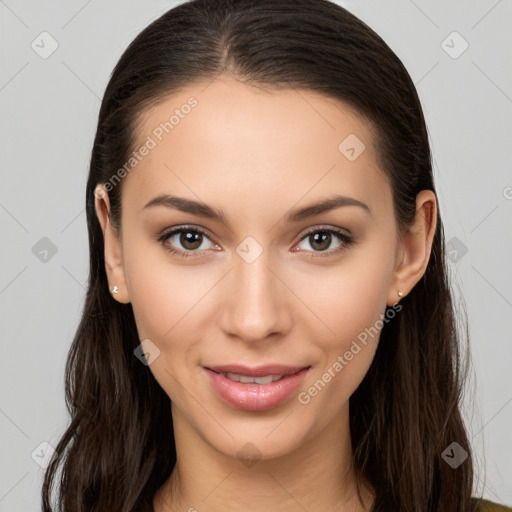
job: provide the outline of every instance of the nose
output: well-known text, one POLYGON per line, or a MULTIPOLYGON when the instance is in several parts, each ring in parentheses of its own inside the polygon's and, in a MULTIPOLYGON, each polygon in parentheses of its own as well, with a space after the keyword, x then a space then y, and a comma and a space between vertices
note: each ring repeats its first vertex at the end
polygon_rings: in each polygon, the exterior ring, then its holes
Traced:
POLYGON ((285 334, 289 330, 291 325, 290 293, 276 269, 272 265, 265 250, 255 261, 249 262, 238 256, 234 257, 234 267, 225 280, 220 321, 222 330, 228 335, 249 343, 263 342, 285 334))

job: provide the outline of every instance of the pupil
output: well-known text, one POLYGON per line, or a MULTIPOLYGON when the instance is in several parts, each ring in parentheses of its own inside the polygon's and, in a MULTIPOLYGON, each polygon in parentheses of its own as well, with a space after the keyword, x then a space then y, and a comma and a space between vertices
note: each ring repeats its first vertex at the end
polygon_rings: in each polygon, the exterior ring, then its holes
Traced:
POLYGON ((191 232, 182 232, 180 239, 180 243, 186 248, 191 250, 197 248, 201 245, 201 241, 202 233, 191 232))
POLYGON ((315 246, 314 244, 320 243, 320 247, 316 247, 321 250, 323 249, 327 249, 329 247, 330 243, 330 233, 316 233, 313 235, 314 243, 311 244, 314 248, 315 246))

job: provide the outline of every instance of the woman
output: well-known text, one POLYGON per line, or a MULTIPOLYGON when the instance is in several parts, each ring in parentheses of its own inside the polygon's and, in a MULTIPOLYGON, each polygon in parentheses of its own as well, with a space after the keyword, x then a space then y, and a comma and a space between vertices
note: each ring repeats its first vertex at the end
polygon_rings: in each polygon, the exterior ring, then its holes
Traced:
POLYGON ((264 510, 431 511, 501 510, 498 505, 472 497, 473 469, 470 445, 458 404, 464 377, 459 352, 459 339, 445 266, 444 234, 433 180, 427 130, 416 90, 403 64, 375 32, 344 9, 325 0, 194 0, 170 10, 140 33, 117 63, 103 98, 92 155, 86 198, 90 248, 90 279, 83 316, 70 351, 66 373, 66 392, 72 420, 44 477, 43 510, 51 511, 50 489, 62 464, 58 509, 77 512, 264 510))

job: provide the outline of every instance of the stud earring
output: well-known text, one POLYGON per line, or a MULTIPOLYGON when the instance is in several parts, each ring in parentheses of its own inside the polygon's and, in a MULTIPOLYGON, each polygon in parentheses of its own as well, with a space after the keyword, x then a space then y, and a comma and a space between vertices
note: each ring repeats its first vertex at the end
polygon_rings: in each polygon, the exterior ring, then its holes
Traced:
POLYGON ((403 294, 399 289, 397 293, 399 297, 403 297, 403 294))
POLYGON ((110 289, 110 293, 113 295, 119 293, 118 286, 115 286, 115 285, 111 288, 110 289))

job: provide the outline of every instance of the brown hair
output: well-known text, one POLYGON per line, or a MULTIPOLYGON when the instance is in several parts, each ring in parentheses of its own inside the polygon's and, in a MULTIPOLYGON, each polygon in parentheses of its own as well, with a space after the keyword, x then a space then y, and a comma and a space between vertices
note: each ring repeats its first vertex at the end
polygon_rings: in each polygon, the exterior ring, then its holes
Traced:
MULTIPOLYGON (((133 354, 140 342, 131 305, 111 300, 106 277, 102 231, 94 210, 94 191, 97 184, 107 182, 132 152, 141 113, 170 94, 198 80, 229 74, 244 82, 278 88, 294 88, 316 91, 353 107, 375 128, 380 165, 391 183, 397 227, 405 230, 414 219, 416 194, 427 189, 435 192, 428 135, 423 113, 414 84, 399 58, 373 30, 345 9, 326 0, 192 0, 171 9, 143 30, 128 47, 115 67, 103 97, 93 147, 86 193, 86 207, 90 249, 90 272, 84 311, 68 356, 66 368, 66 403, 72 419, 45 474, 42 497, 44 511, 51 511, 51 496, 58 470, 62 466, 58 489, 58 510, 78 512, 120 512, 150 510, 154 494, 170 475, 176 461, 170 400, 148 369, 133 354)), ((446 267, 443 225, 439 213, 431 256, 424 276, 402 301, 403 310, 384 326, 372 365, 350 400, 350 423, 355 469, 359 478, 365 478, 375 490, 374 512, 469 512, 472 508, 473 466, 470 445, 459 408, 467 369, 461 364, 459 336, 446 267), (468 458, 455 470, 442 459, 442 452, 455 440, 468 454, 468 458)), ((122 183, 110 190, 111 222, 119 227, 122 183)))

